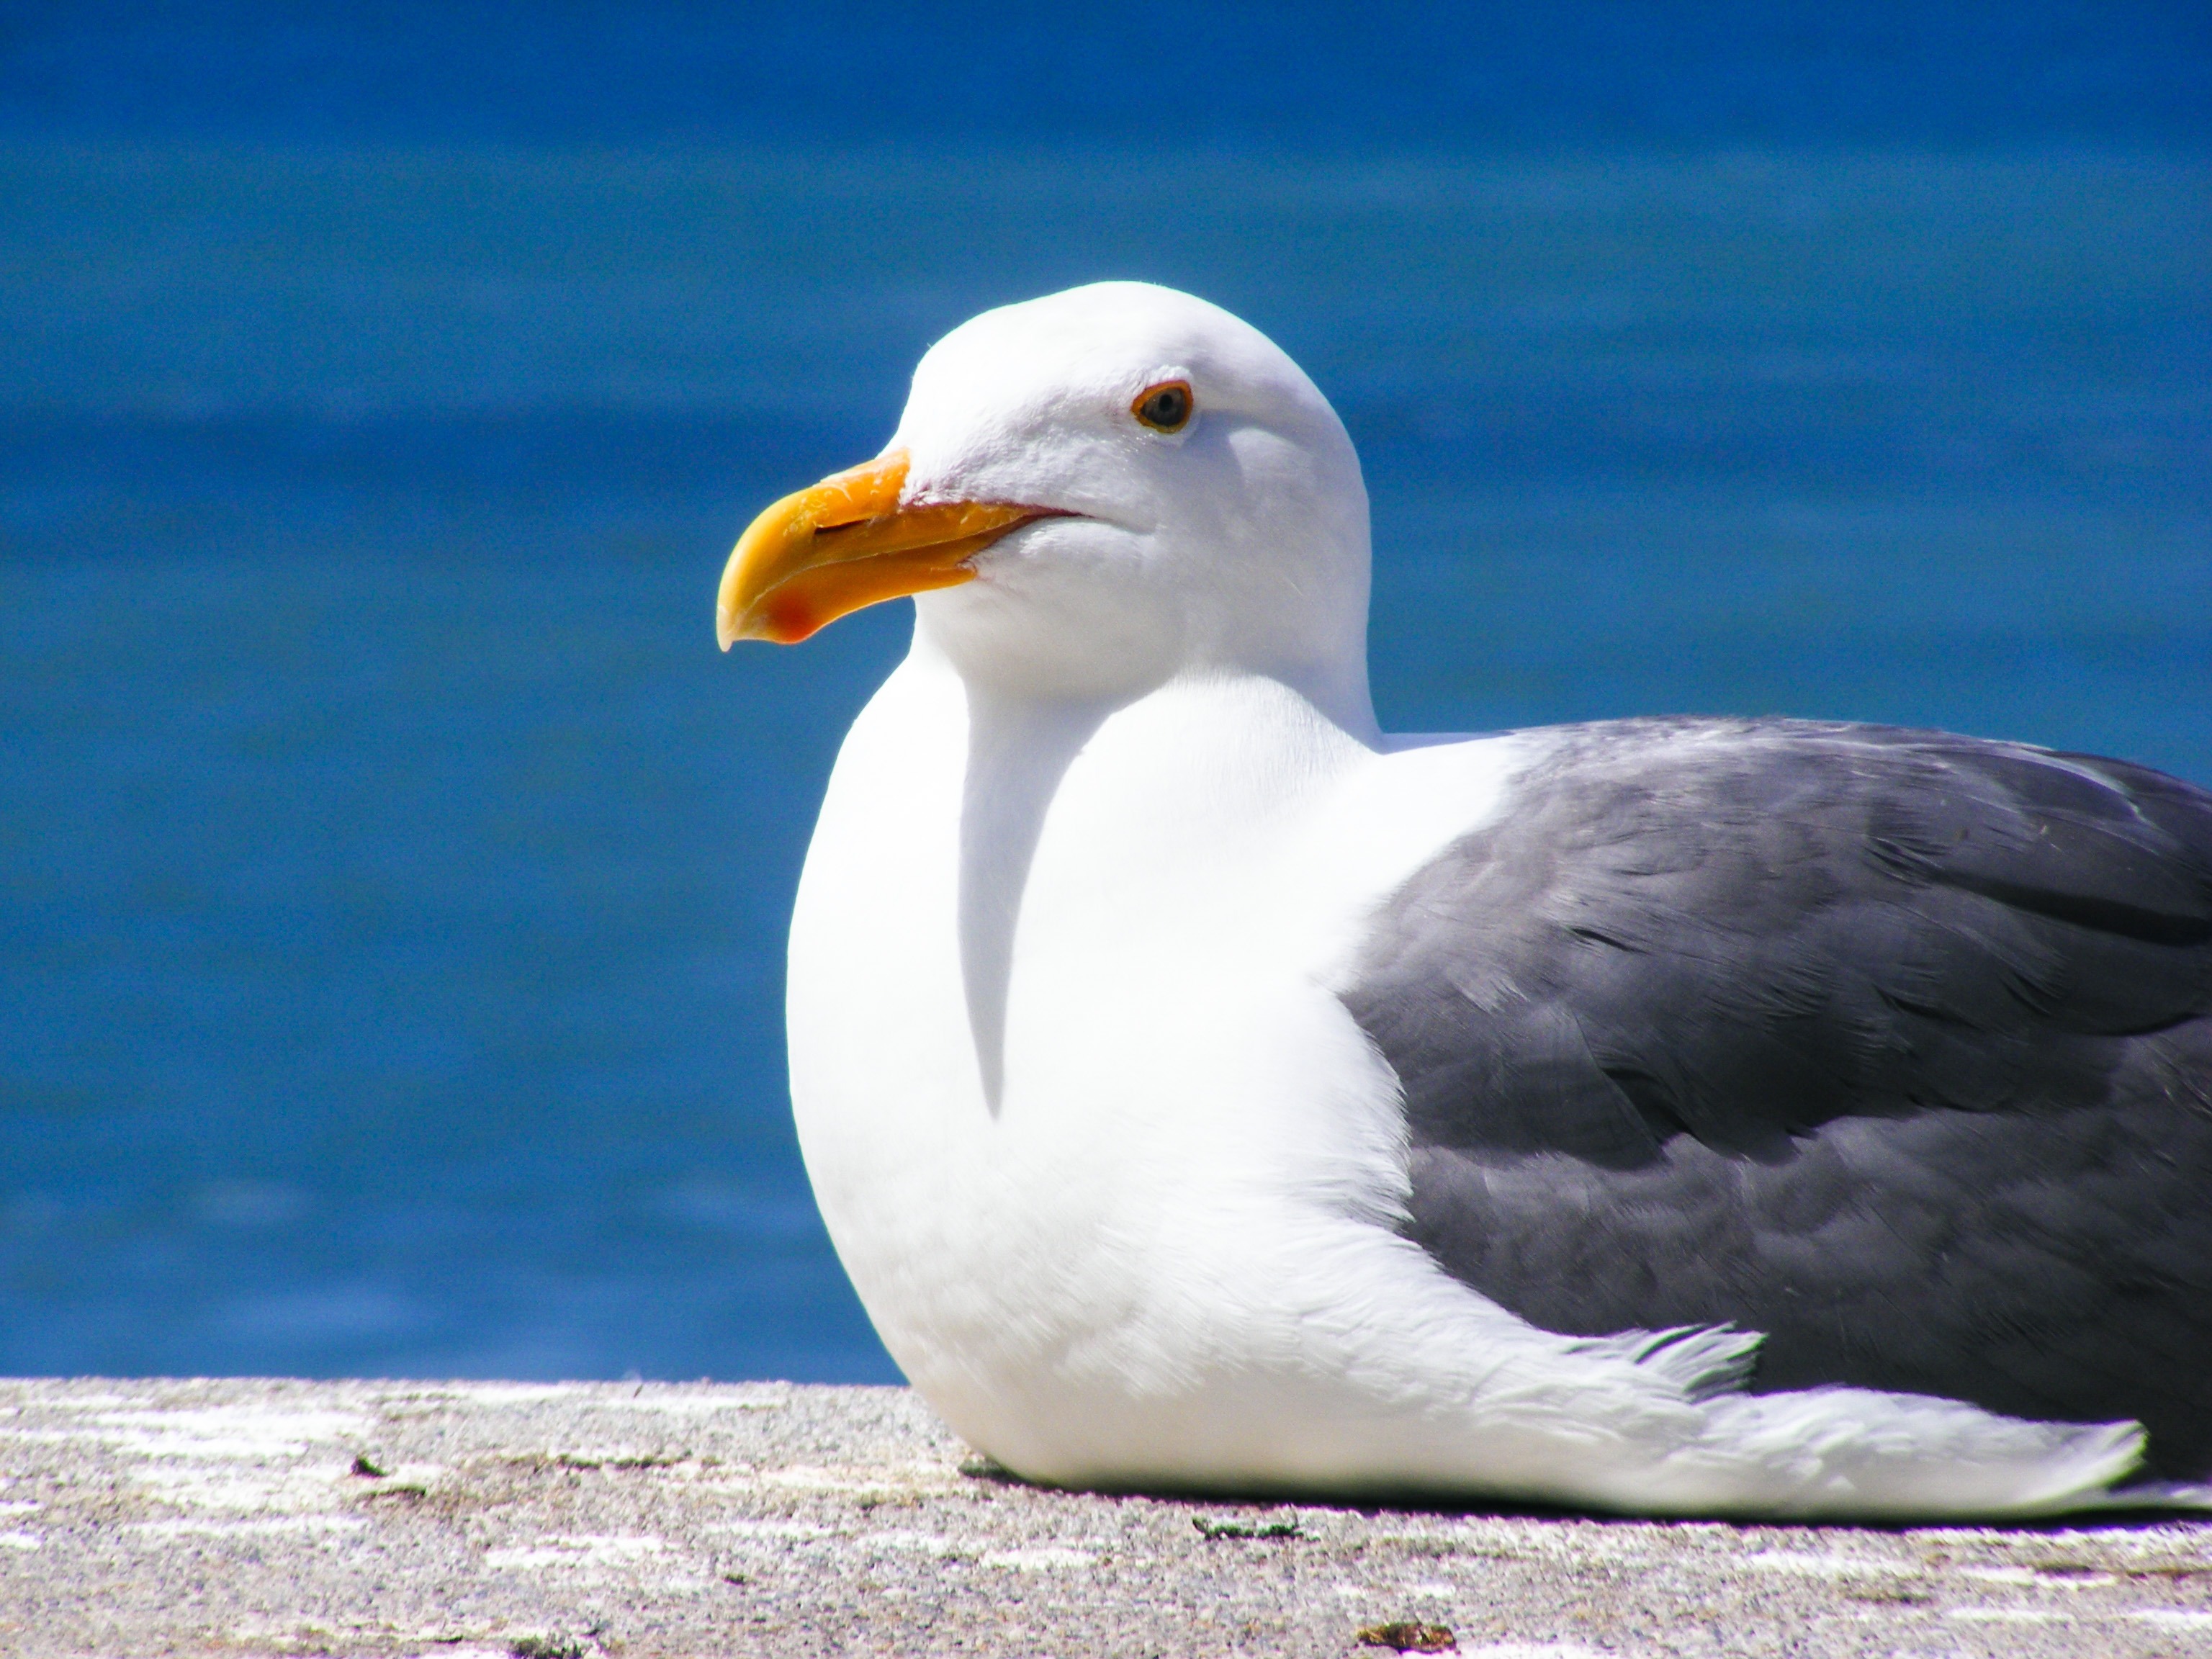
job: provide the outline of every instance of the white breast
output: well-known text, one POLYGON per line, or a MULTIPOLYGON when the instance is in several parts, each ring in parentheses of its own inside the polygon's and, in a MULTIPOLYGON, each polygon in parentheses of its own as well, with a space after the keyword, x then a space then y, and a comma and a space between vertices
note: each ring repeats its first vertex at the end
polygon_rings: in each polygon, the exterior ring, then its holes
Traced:
POLYGON ((1179 685, 1127 708, 994 707, 921 653, 886 684, 847 739, 809 857, 792 936, 790 1024, 794 1103, 811 1177, 839 1251, 894 1358, 963 1432, 1018 1465, 1067 1477, 1183 1452, 1161 1430, 1164 1401, 1216 1455, 1280 1433, 1255 1407, 1285 1387, 1344 1371, 1343 1335, 1315 1307, 1351 1273, 1399 1284, 1431 1272, 1391 1231, 1406 1186, 1395 1082, 1332 993, 1331 978, 1362 914, 1420 860, 1495 806, 1506 755, 1431 750, 1385 757, 1334 728, 1282 686, 1258 679, 1179 685))

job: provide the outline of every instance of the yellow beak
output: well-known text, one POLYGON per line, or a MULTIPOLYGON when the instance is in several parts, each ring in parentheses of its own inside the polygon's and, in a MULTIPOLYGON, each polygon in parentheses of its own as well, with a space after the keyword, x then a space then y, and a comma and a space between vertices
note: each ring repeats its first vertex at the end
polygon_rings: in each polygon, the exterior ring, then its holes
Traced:
POLYGON ((1043 509, 1006 503, 951 502, 900 507, 899 499, 909 469, 907 453, 896 451, 780 500, 757 517, 735 545, 721 578, 717 599, 717 638, 724 651, 740 638, 797 643, 839 617, 878 601, 963 583, 975 574, 966 562, 1012 529, 1048 514, 1043 509))

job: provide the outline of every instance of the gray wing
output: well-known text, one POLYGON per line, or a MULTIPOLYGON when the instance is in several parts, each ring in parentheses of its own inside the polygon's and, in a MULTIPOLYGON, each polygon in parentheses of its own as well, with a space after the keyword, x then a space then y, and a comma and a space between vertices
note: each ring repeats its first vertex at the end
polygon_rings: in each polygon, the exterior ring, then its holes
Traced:
POLYGON ((2146 1422, 2156 1473, 2201 1476, 2212 1463, 2212 794, 2126 763, 1921 732, 1779 721, 1665 720, 1570 727, 1520 781, 1504 819, 1455 844, 1395 893, 1376 920, 1345 1001, 1403 1082, 1413 1150, 1412 1234, 1454 1275, 1542 1327, 1581 1334, 1729 1322, 1765 1333, 1755 1388, 1843 1383, 1953 1396, 2021 1417, 2146 1422))

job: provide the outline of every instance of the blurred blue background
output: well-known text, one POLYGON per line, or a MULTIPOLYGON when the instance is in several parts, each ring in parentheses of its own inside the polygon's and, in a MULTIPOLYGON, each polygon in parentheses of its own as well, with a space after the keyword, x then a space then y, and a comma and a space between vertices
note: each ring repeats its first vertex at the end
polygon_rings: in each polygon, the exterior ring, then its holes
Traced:
POLYGON ((890 1378, 816 1220, 787 1118, 778 1005, 785 911, 821 782, 847 720, 902 647, 904 605, 854 618, 799 652, 713 650, 710 599, 726 546, 758 505, 880 445, 920 350, 977 308, 1097 276, 1146 276, 1206 294, 1270 331, 1337 400, 1367 461, 1377 516, 1375 672, 1386 724, 1450 730, 1660 710, 1769 711, 1922 723, 2123 754, 2212 783, 2212 11, 2201 4, 1567 1, 1547 6, 736 7, 651 3, 17 3, 0 4, 0 1370, 890 1378))

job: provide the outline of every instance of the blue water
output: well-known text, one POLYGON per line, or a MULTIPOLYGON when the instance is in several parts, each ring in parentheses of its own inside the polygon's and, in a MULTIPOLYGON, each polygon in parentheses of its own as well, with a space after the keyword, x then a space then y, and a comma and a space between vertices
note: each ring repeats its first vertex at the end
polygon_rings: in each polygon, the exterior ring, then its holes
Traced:
POLYGON ((799 650, 713 650, 710 599, 730 539, 759 504, 879 446, 920 349, 978 307, 1102 275, 1151 276, 1206 293, 1274 333, 1337 400, 1365 458, 1377 519, 1375 678, 1387 724, 1449 730, 1661 710, 1773 711, 1929 724, 2118 753, 2212 781, 2212 161, 2185 146, 1637 146, 1458 155, 1000 143, 506 146, 465 134, 389 143, 51 131, 0 141, 0 1371, 891 1376, 815 1219, 787 1117, 778 1013, 782 925, 817 796, 844 725, 902 646, 903 606, 854 617, 799 650))
POLYGON ((1041 6, 1030 0, 846 0, 833 8, 776 0, 42 0, 0 11, 0 128, 292 138, 571 143, 991 138, 1021 148, 1069 138, 1138 143, 1164 155, 1254 138, 1321 147, 1380 140, 1429 148, 1503 142, 1558 144, 2165 142, 2212 139, 2212 13, 2198 0, 1547 0, 1541 5, 1463 0, 1127 0, 1115 6, 1041 6))

